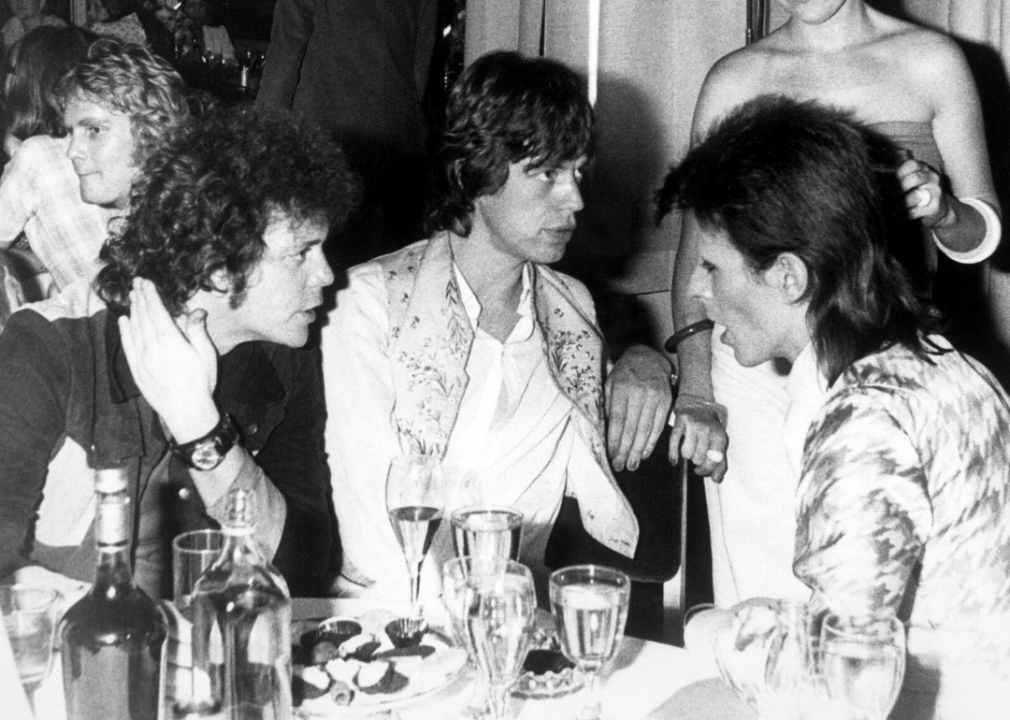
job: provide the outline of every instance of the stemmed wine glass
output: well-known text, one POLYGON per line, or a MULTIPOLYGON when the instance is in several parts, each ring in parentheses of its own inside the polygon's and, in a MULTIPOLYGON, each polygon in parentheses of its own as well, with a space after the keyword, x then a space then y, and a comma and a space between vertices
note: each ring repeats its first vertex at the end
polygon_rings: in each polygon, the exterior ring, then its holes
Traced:
POLYGON ((846 706, 846 717, 858 720, 884 720, 892 709, 900 690, 905 670, 906 646, 904 625, 895 617, 857 617, 829 614, 824 619, 821 631, 821 667, 831 702, 846 706))
POLYGON ((6 631, 9 637, 20 678, 30 704, 34 707, 34 692, 48 676, 50 670, 57 618, 61 603, 61 595, 56 589, 24 585, 0 586, 0 606, 6 631))
POLYGON ((587 678, 589 698, 580 715, 580 720, 599 720, 601 713, 600 673, 604 665, 614 657, 623 636, 630 596, 630 580, 626 574, 613 568, 597 565, 578 565, 557 570, 551 574, 549 582, 550 601, 557 624, 563 653, 583 671, 587 678))
POLYGON ((386 502, 391 524, 403 551, 410 578, 410 594, 412 615, 418 619, 422 616, 419 599, 421 568, 428 550, 442 520, 445 500, 445 485, 441 467, 430 458, 415 456, 403 456, 393 459, 389 469, 386 486, 386 502))
POLYGON ((518 678, 532 641, 535 622, 536 600, 532 576, 528 568, 516 561, 484 557, 455 559, 447 563, 449 572, 459 579, 458 585, 449 591, 446 602, 456 632, 465 634, 465 645, 472 654, 486 690, 492 720, 504 720, 509 690, 518 678))

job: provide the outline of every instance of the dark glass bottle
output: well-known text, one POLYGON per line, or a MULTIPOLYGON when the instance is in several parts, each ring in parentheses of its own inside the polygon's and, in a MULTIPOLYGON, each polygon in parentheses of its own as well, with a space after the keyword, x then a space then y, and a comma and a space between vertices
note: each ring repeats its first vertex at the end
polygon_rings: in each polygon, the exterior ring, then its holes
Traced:
POLYGON ((227 537, 220 556, 197 581, 193 596, 193 659, 196 690, 200 690, 198 679, 206 678, 204 703, 219 706, 225 720, 290 720, 292 715, 290 634, 291 618, 290 596, 285 580, 263 556, 252 536, 254 528, 253 496, 239 488, 230 493, 228 519, 222 528, 227 537))
POLYGON ((125 470, 107 469, 96 472, 97 510, 95 528, 98 557, 95 580, 91 591, 67 611, 61 623, 61 655, 68 720, 151 720, 158 717, 160 666, 167 630, 166 620, 159 605, 133 583, 129 557, 130 502, 125 470))

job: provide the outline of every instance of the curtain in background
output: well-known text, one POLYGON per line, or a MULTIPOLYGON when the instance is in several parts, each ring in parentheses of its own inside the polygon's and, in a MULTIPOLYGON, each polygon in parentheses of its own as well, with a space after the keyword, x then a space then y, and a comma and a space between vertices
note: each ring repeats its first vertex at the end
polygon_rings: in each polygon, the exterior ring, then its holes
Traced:
POLYGON ((903 6, 911 18, 930 26, 966 40, 983 43, 999 53, 1005 65, 1010 57, 1010 4, 1005 0, 903 0, 903 6))

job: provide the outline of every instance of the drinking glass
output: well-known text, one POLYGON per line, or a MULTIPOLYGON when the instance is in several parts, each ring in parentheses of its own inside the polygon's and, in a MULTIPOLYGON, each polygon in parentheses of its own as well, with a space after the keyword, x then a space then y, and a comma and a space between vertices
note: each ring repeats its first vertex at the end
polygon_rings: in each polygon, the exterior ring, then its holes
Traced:
POLYGON ((19 675, 29 701, 34 708, 34 692, 49 674, 57 620, 61 605, 61 595, 56 589, 19 584, 11 586, 0 586, 0 606, 6 631, 9 637, 19 675))
POLYGON ((626 574, 613 568, 597 565, 578 565, 560 569, 552 573, 549 580, 549 590, 552 610, 556 620, 563 653, 585 673, 589 698, 580 715, 580 720, 598 720, 601 716, 600 673, 604 665, 614 657, 623 636, 630 596, 630 580, 626 574))
POLYGON ((493 720, 504 720, 509 690, 519 677, 528 651, 532 643, 535 620, 536 600, 532 576, 528 568, 515 561, 485 558, 460 567, 461 574, 468 568, 468 574, 463 582, 462 597, 455 602, 451 602, 450 614, 462 613, 467 646, 473 653, 478 671, 487 690, 487 698, 493 720))
POLYGON ((219 556, 224 546, 225 536, 221 530, 207 529, 183 533, 175 537, 172 544, 173 556, 173 579, 174 601, 179 610, 187 615, 195 583, 203 573, 219 556))
POLYGON ((470 506, 456 509, 451 515, 454 547, 457 557, 479 557, 509 559, 518 561, 522 536, 523 514, 519 511, 508 507, 496 506, 470 506))
MULTIPOLYGON (((466 589, 475 559, 468 557, 458 557, 449 560, 443 565, 442 578, 443 601, 452 625, 453 634, 458 644, 466 649, 471 666, 476 667, 476 651, 467 630, 467 603, 466 589)), ((485 686, 482 673, 478 669, 475 673, 474 689, 463 714, 468 718, 485 718, 489 712, 488 699, 488 690, 485 686)))
POLYGON ((824 619, 821 631, 821 663, 829 695, 833 702, 846 708, 846 717, 856 720, 884 720, 890 712, 898 696, 904 675, 906 651, 904 625, 894 617, 857 617, 829 614, 824 619))
POLYGON ((428 550, 442 520, 445 500, 445 485, 441 467, 429 458, 413 456, 402 456, 394 459, 388 472, 386 487, 386 497, 387 509, 393 529, 403 551, 410 579, 410 596, 412 613, 415 618, 421 618, 419 599, 421 568, 428 550))

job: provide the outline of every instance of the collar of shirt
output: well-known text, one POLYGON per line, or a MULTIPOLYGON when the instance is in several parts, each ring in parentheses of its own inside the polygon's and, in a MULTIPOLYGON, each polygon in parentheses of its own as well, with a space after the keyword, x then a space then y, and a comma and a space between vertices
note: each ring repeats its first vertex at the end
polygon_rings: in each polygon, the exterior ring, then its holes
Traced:
MULTIPOLYGON (((534 329, 531 284, 531 273, 529 262, 523 265, 522 280, 522 290, 516 311, 520 317, 507 339, 505 344, 511 344, 525 341, 530 337, 534 329)), ((478 319, 482 309, 480 302, 455 262, 453 262, 453 271, 460 290, 460 296, 476 337, 482 340, 494 340, 491 336, 479 328, 478 319)))

